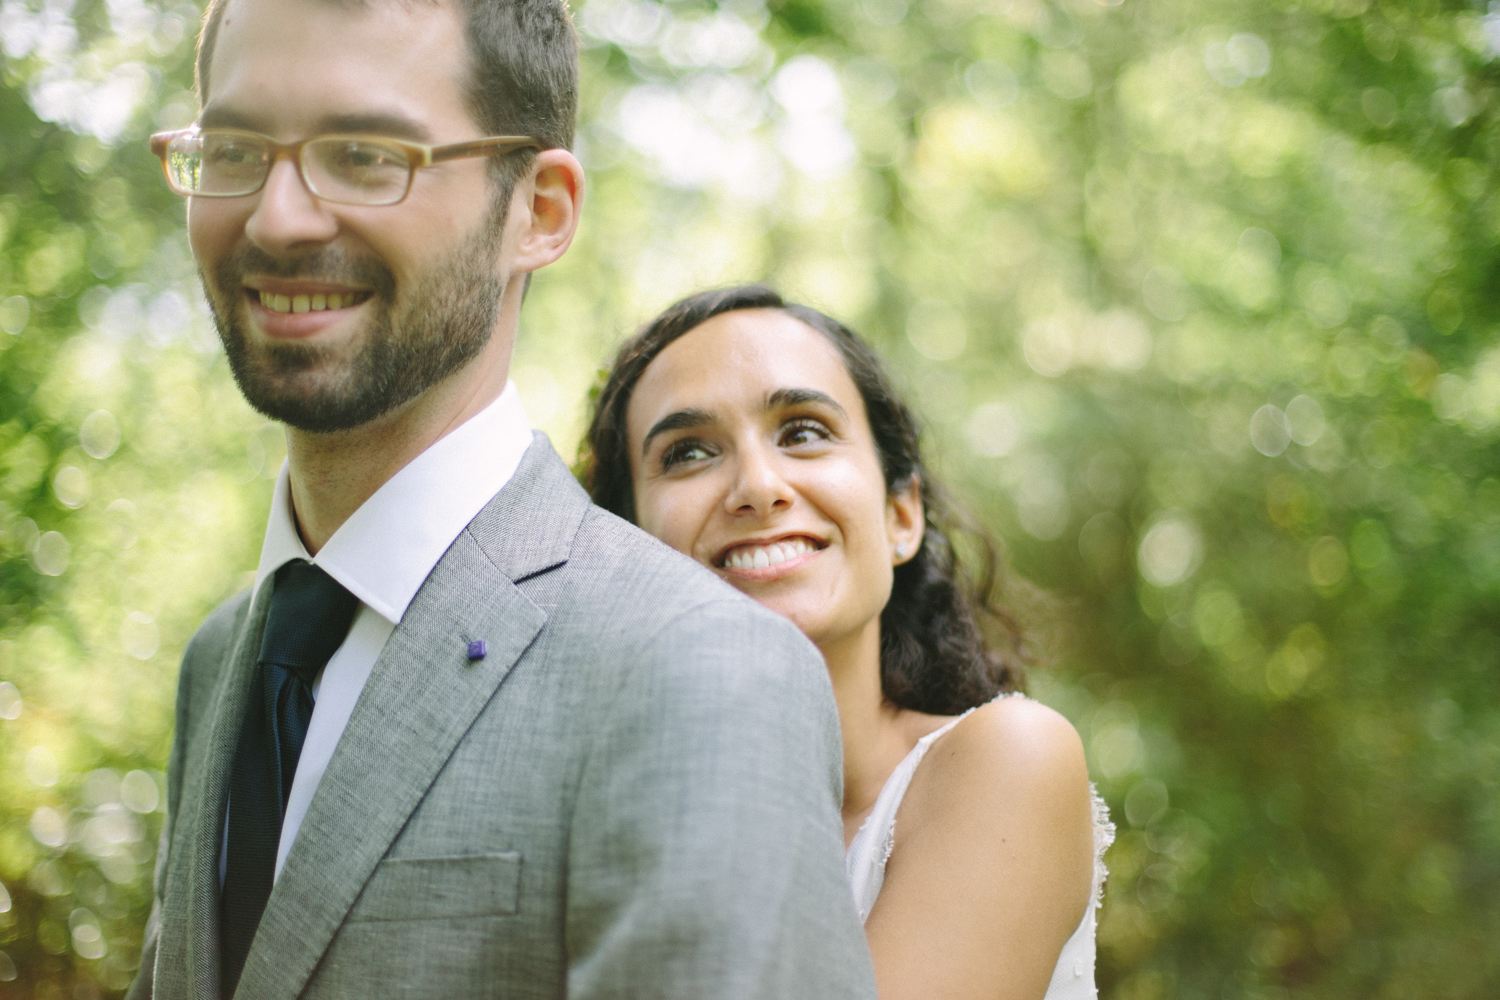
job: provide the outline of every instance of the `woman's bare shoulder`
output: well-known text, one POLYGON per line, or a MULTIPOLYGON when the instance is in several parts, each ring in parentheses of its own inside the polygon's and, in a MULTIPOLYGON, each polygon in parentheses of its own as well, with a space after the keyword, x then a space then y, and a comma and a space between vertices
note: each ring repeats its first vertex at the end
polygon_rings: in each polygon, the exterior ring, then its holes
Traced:
POLYGON ((1055 794, 1058 781, 1071 779, 1083 786, 1083 795, 1087 797, 1087 771, 1082 742, 1074 726, 1059 712, 1028 698, 1012 696, 997 699, 977 708, 933 745, 930 751, 932 776, 963 780, 965 786, 984 786, 996 781, 1013 791, 1032 786, 1055 794))
POLYGON ((934 743, 914 776, 899 822, 907 840, 921 835, 921 828, 932 824, 947 833, 943 840, 977 838, 999 847, 995 834, 1021 834, 1024 827, 1047 836, 1080 834, 1092 824, 1091 795, 1083 744, 1074 726, 1057 711, 1023 697, 1006 697, 977 708, 934 743))
POLYGON ((1064 944, 1079 925, 1090 899, 1093 864, 1092 802, 1082 742, 1070 722, 1056 711, 1024 698, 1010 696, 979 707, 933 743, 918 768, 899 811, 885 885, 866 925, 883 991, 888 983, 922 983, 933 976, 930 954, 939 949, 952 956, 942 990, 929 989, 925 995, 1041 995, 1064 944), (1006 942, 1003 957, 996 959, 996 942, 1006 942))

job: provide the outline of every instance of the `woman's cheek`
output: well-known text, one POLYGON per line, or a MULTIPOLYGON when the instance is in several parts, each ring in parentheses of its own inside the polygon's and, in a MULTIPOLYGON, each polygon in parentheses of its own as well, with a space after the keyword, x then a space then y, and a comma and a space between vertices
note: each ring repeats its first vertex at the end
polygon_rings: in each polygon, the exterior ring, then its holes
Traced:
POLYGON ((654 516, 650 524, 642 520, 642 528, 676 550, 695 558, 699 555, 694 550, 694 541, 699 536, 706 521, 705 510, 706 501, 701 489, 694 489, 692 483, 675 483, 662 486, 652 502, 654 516))

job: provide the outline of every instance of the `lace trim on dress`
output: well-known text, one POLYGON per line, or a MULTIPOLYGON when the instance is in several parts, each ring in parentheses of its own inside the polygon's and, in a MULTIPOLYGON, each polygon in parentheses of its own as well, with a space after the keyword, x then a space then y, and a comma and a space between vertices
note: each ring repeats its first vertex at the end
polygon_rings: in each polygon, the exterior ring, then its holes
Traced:
POLYGON ((1094 848, 1094 909, 1102 906, 1105 883, 1108 877, 1108 872, 1104 862, 1105 853, 1115 840, 1117 826, 1111 821, 1108 806, 1100 795, 1095 785, 1091 780, 1090 790, 1093 820, 1094 848))

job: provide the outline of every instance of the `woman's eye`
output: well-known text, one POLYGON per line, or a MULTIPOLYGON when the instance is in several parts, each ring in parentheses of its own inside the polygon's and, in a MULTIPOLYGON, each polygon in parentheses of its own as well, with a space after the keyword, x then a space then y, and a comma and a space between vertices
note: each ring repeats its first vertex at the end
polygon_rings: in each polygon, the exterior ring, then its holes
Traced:
POLYGON ((792 447, 824 441, 828 439, 831 435, 827 428, 819 422, 803 420, 786 426, 782 429, 780 443, 782 447, 792 447))
POLYGON ((704 460, 711 457, 711 453, 707 447, 700 442, 688 440, 678 442, 668 447, 663 454, 661 463, 663 468, 669 468, 676 465, 704 460))

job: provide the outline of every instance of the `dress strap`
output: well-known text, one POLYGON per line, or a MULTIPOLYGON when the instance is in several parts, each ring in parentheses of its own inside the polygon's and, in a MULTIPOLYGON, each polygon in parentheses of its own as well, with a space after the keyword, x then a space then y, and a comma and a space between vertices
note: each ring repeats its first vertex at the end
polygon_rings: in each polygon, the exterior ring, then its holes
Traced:
POLYGON ((916 769, 932 745, 975 710, 971 708, 919 739, 914 747, 895 768, 881 789, 875 804, 846 851, 846 871, 861 922, 866 920, 882 887, 886 864, 893 848, 896 816, 916 769))

